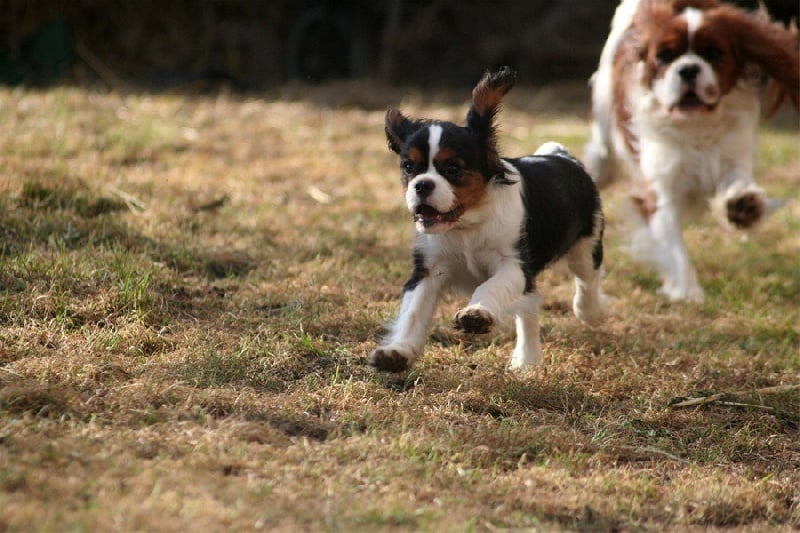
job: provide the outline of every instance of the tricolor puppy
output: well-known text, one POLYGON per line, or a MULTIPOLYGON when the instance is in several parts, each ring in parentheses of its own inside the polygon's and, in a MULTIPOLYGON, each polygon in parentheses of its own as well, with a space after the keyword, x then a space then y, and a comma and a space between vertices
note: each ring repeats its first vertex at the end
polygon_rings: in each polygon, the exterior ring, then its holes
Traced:
POLYGON ((682 236, 681 223, 689 214, 710 208, 727 228, 750 229, 780 203, 767 199, 756 184, 754 174, 762 77, 771 79, 767 89, 768 113, 774 112, 786 97, 797 107, 800 100, 800 63, 797 34, 770 20, 763 10, 751 13, 713 0, 623 0, 619 5, 592 84, 593 110, 592 137, 586 151, 586 166, 599 186, 605 184, 619 169, 633 178, 633 199, 643 225, 636 235, 633 251, 657 266, 664 282, 660 291, 672 300, 704 300, 682 236))
POLYGON ((454 327, 468 333, 488 333, 499 321, 515 316, 517 338, 510 367, 523 368, 542 360, 538 316, 540 301, 535 285, 536 275, 549 264, 564 255, 576 279, 577 291, 573 301, 576 316, 592 325, 605 318, 605 302, 600 290, 603 222, 600 200, 593 182, 580 164, 557 143, 546 143, 534 155, 513 159, 499 157, 494 120, 503 97, 513 86, 516 74, 506 67, 494 74, 487 73, 474 88, 465 126, 434 120, 411 120, 395 109, 387 111, 385 128, 390 148, 399 155, 406 203, 417 227, 413 272, 404 287, 402 308, 381 346, 372 352, 368 361, 380 370, 399 371, 411 365, 423 352, 427 332, 440 297, 447 288, 456 288, 472 294, 469 304, 454 315, 454 327))

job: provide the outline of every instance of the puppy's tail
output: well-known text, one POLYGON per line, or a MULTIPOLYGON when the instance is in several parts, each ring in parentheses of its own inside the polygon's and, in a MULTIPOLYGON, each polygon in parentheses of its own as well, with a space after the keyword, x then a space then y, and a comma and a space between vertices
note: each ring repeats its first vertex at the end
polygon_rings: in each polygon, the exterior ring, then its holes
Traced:
POLYGON ((545 155, 557 155, 574 159, 571 155, 563 145, 559 143, 551 141, 548 141, 541 145, 533 154, 538 156, 545 155))
POLYGON ((538 156, 556 156, 568 159, 572 162, 585 170, 584 164, 579 159, 573 155, 560 143, 552 141, 548 141, 543 144, 535 151, 533 155, 538 156))

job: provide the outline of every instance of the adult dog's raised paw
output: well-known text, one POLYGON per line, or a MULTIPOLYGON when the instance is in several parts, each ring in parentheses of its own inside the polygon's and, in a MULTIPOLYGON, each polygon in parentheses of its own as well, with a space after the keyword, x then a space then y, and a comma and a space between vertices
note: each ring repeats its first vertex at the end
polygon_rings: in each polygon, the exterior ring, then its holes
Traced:
POLYGON ((760 193, 753 191, 744 191, 728 199, 726 203, 726 215, 729 222, 735 227, 739 229, 745 229, 751 227, 756 223, 764 216, 766 204, 764 197, 760 193))

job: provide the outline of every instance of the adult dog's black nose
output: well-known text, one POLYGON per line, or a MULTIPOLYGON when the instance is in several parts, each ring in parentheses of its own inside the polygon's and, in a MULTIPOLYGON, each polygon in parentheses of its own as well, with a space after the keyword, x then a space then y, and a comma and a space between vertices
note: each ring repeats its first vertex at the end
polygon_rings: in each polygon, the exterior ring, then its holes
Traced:
POLYGON ((691 65, 686 65, 680 68, 678 73, 682 80, 689 82, 694 81, 699 73, 700 69, 699 65, 693 64, 689 64, 691 65))
POLYGON ((435 183, 431 180, 421 180, 415 183, 414 188, 418 197, 422 199, 429 197, 433 191, 435 187, 435 183))

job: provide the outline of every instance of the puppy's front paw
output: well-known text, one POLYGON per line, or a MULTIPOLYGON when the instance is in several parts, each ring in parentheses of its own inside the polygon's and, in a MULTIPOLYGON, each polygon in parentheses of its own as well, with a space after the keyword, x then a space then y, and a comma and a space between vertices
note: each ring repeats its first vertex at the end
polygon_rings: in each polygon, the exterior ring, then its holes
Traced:
POLYGON ((573 300, 573 310, 578 319, 590 326, 594 327, 602 323, 607 318, 608 312, 608 300, 606 296, 601 293, 599 293, 591 297, 577 293, 573 300))
POLYGON ((410 366, 414 359, 414 354, 410 348, 402 346, 395 345, 391 346, 381 346, 372 351, 368 359, 368 363, 372 366, 381 371, 398 372, 405 370, 410 366))
POLYGON ((490 332, 494 324, 495 320, 491 313, 486 309, 478 305, 472 305, 458 311, 453 318, 453 327, 466 333, 479 334, 484 334, 490 332))
POLYGON ((536 347, 521 347, 518 345, 515 349, 510 363, 508 369, 512 371, 524 371, 534 367, 540 364, 543 358, 543 353, 541 347, 537 345, 536 347))
POLYGON ((726 215, 729 222, 735 227, 739 229, 745 229, 750 227, 757 223, 765 213, 766 203, 764 197, 759 192, 753 191, 744 191, 726 200, 726 215))

